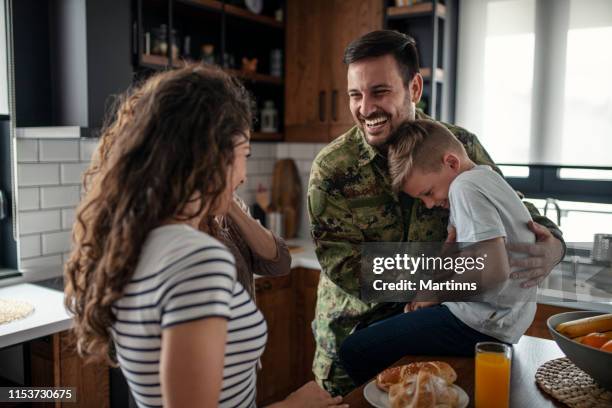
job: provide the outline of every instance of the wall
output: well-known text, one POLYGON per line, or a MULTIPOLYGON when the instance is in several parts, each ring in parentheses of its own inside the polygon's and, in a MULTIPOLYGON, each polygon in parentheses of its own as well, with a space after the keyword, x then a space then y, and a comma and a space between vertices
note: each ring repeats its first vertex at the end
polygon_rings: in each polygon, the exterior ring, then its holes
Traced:
MULTIPOLYGON (((18 216, 20 235, 20 253, 21 267, 28 269, 62 265, 70 248, 70 233, 75 211, 81 192, 81 177, 97 144, 96 139, 21 139, 17 138, 18 184, 19 189, 18 216)), ((306 206, 308 178, 313 159, 325 144, 301 143, 253 143, 251 157, 248 162, 248 180, 237 192, 248 204, 252 204, 259 184, 270 191, 274 164, 277 159, 290 158, 295 160, 301 178, 302 196, 299 211, 300 215, 299 238, 310 239, 306 206)), ((612 225, 612 205, 561 202, 563 213, 561 228, 568 242, 591 241, 593 233, 605 231, 604 225, 612 225)), ((542 209, 542 200, 531 200, 542 209)))
POLYGON ((62 265, 70 248, 70 235, 76 206, 80 199, 81 187, 81 175, 88 165, 92 153, 97 143, 94 139, 17 139, 18 222, 19 226, 21 268, 28 269, 62 265))
MULTIPOLYGON (((20 254, 21 268, 28 269, 59 266, 66 260, 70 247, 71 229, 74 218, 75 208, 79 201, 81 192, 81 174, 87 167, 92 154, 97 144, 97 139, 33 139, 17 138, 18 217, 20 238, 20 254)), ((258 186, 261 185, 269 191, 275 162, 279 158, 293 158, 299 170, 302 188, 301 218, 299 236, 303 238, 308 237, 308 221, 305 207, 308 179, 313 158, 325 144, 291 143, 253 143, 251 157, 248 162, 248 180, 239 190, 240 196, 249 204, 253 204, 258 186)))

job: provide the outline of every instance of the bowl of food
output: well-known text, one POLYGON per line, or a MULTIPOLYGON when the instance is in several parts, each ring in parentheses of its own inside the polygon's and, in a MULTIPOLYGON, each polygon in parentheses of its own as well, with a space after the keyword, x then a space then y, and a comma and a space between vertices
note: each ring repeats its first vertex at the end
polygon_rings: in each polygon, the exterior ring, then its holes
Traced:
POLYGON ((573 363, 593 378, 598 384, 607 389, 612 390, 612 314, 588 311, 565 312, 552 316, 547 321, 547 326, 553 338, 560 348, 573 363))

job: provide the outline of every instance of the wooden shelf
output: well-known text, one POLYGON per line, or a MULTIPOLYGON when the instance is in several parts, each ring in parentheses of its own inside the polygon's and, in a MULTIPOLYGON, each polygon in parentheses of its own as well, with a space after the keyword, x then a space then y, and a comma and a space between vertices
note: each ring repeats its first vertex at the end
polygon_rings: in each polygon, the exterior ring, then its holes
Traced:
MULTIPOLYGON (((434 10, 432 2, 424 2, 420 3, 417 3, 411 6, 387 7, 387 16, 391 18, 396 18, 411 17, 415 16, 432 14, 434 10)), ((436 6, 435 15, 444 19, 446 15, 446 5, 439 3, 436 6)))
MULTIPOLYGON (((432 72, 431 73, 431 68, 422 68, 421 67, 420 72, 424 80, 429 81, 431 80, 432 72)), ((438 82, 443 82, 444 80, 444 70, 440 68, 436 68, 436 76, 435 81, 438 82)))
POLYGON ((222 11, 229 15, 245 19, 252 21, 275 28, 284 29, 284 22, 280 22, 273 18, 272 17, 255 14, 246 9, 232 5, 225 4, 220 1, 212 0, 179 0, 183 3, 201 6, 215 10, 222 11))
MULTIPOLYGON (((282 77, 278 77, 254 72, 248 72, 234 69, 224 68, 224 70, 230 74, 240 78, 244 80, 251 81, 255 83, 263 83, 275 85, 283 85, 284 82, 282 77)), ((168 63, 167 57, 149 54, 145 54, 141 56, 141 62, 143 66, 155 69, 163 69, 167 67, 168 63)), ((181 59, 182 60, 173 60, 173 67, 182 67, 186 61, 181 59)))
POLYGON ((255 72, 249 72, 233 69, 226 68, 225 71, 239 78, 257 83, 266 83, 276 85, 282 85, 284 81, 282 77, 278 77, 259 73, 255 72))
POLYGON ((252 132, 251 135, 251 141, 282 141, 283 139, 283 134, 281 133, 270 133, 256 132, 252 132))

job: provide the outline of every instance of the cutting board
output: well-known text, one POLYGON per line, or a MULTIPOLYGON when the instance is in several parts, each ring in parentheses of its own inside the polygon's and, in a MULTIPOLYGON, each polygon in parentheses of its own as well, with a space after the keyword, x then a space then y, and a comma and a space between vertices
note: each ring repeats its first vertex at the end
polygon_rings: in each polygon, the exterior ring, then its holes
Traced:
POLYGON ((299 213, 302 190, 298 169, 293 159, 280 159, 275 164, 272 178, 271 199, 271 207, 283 214, 284 226, 284 238, 294 238, 297 233, 299 225, 299 213))

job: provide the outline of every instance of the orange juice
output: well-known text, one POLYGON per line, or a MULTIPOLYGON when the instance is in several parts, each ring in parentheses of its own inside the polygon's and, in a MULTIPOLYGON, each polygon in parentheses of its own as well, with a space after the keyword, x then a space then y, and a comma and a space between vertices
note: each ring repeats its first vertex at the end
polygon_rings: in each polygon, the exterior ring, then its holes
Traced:
POLYGON ((505 408, 509 406, 510 377, 511 369, 511 364, 510 360, 504 353, 492 352, 477 352, 475 358, 475 404, 476 408, 505 408))

